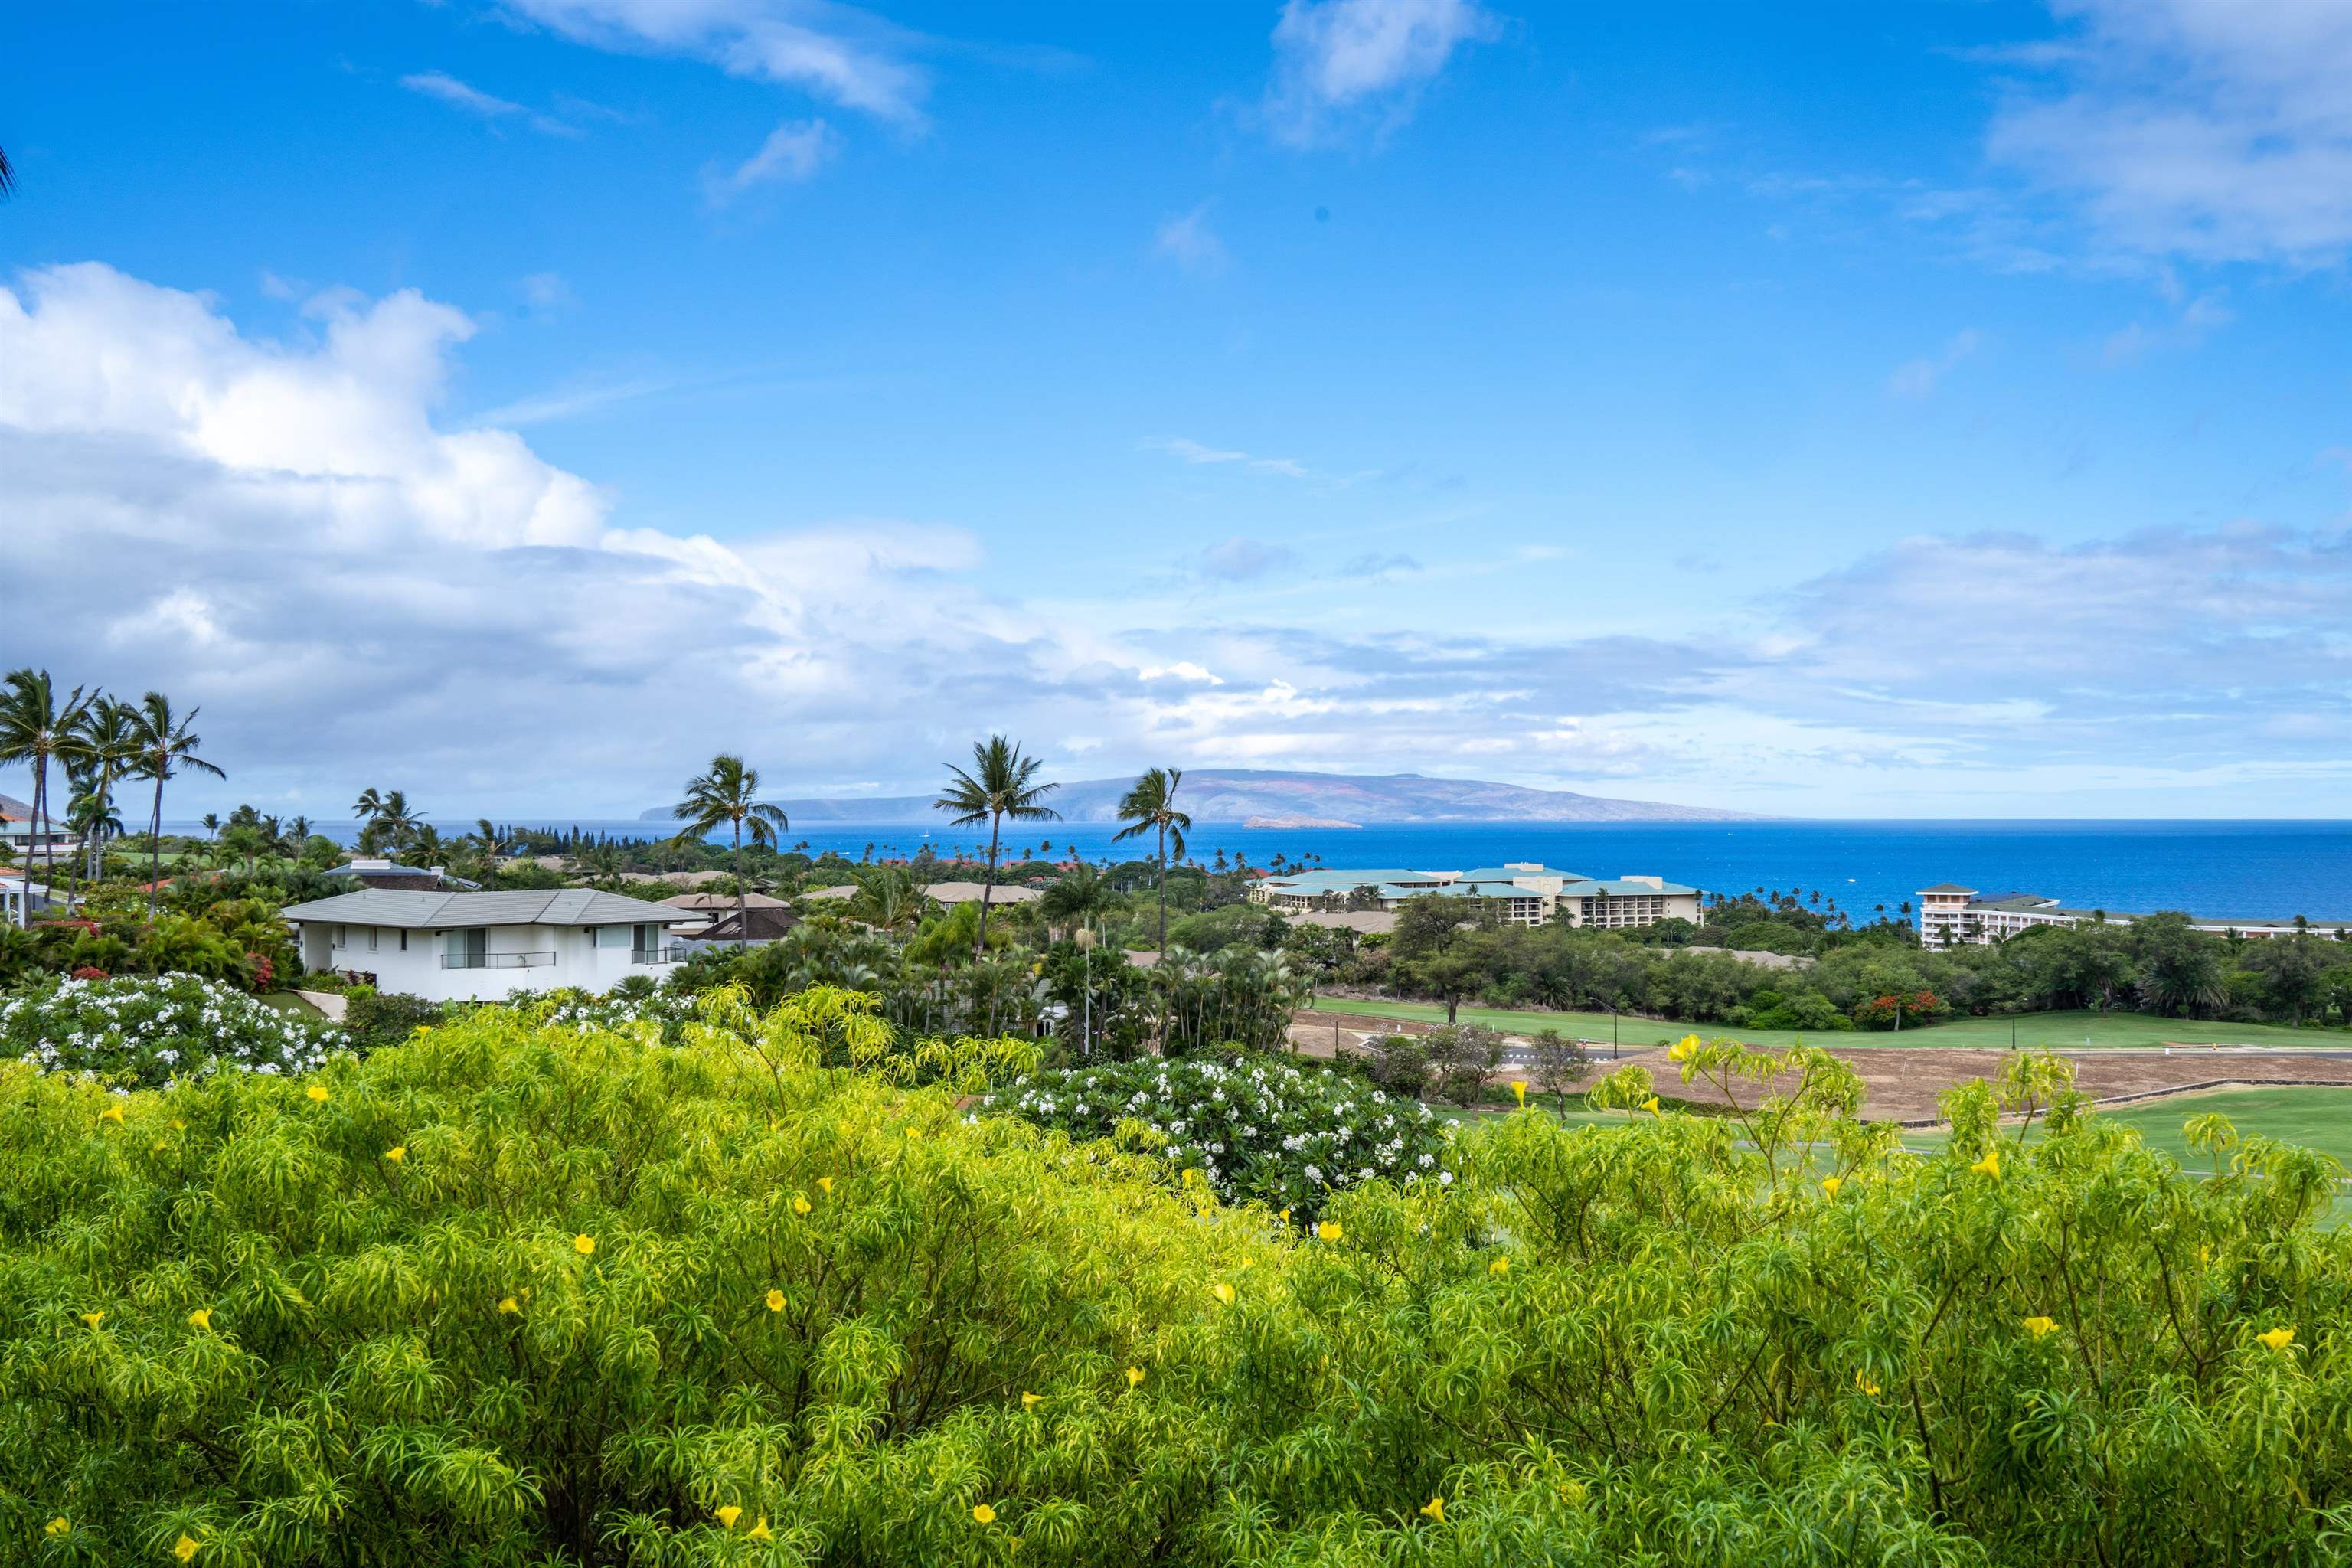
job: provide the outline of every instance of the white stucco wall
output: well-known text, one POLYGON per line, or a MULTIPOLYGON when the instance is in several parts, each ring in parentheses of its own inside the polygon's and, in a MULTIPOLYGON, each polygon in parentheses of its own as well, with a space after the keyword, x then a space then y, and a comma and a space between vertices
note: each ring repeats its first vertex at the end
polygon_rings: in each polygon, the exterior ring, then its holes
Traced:
POLYGON ((494 1000, 572 987, 600 994, 633 973, 658 982, 675 970, 673 963, 633 963, 631 942, 598 947, 593 928, 529 925, 486 926, 485 952, 493 962, 488 967, 449 967, 442 962, 448 950, 446 932, 428 930, 408 931, 406 951, 402 950, 400 930, 352 924, 303 922, 300 945, 310 966, 374 973, 378 991, 418 995, 429 1001, 494 1000), (527 967, 496 965, 499 955, 552 955, 527 967))

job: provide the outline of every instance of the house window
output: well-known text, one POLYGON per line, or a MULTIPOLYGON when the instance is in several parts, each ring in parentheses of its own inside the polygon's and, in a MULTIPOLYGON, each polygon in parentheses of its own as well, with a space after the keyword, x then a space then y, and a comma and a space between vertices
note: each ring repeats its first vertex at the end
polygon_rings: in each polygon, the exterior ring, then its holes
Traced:
POLYGON ((595 945, 599 947, 624 948, 629 947, 632 942, 631 928, 621 926, 595 928, 595 945))
POLYGON ((346 946, 348 942, 348 927, 341 925, 335 925, 331 930, 331 945, 337 947, 346 946))
POLYGON ((405 952, 408 949, 408 932, 404 928, 399 934, 399 950, 405 952))
POLYGON ((367 937, 366 945, 369 951, 376 951, 379 944, 379 928, 367 928, 367 937))

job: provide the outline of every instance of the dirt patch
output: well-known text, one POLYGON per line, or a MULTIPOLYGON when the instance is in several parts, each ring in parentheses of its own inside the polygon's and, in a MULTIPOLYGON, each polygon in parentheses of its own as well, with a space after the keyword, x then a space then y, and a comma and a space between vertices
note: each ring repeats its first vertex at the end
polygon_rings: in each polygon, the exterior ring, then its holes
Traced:
MULTIPOLYGON (((2058 1052, 2074 1063, 2077 1089, 2100 1103, 2154 1099, 2227 1084, 2311 1084, 2352 1086, 2352 1059, 2300 1053, 2200 1048, 2172 1051, 2058 1052)), ((1832 1052, 1863 1077, 1866 1093, 1863 1114, 1871 1119, 1925 1123, 1938 1120, 1940 1094, 1971 1079, 1995 1079, 2008 1052, 1994 1049, 1889 1047, 1832 1052)), ((1721 1104, 1723 1097, 1702 1080, 1683 1085, 1679 1067, 1661 1048, 1625 1058, 1625 1065, 1642 1065, 1651 1072, 1663 1097, 1721 1104)))

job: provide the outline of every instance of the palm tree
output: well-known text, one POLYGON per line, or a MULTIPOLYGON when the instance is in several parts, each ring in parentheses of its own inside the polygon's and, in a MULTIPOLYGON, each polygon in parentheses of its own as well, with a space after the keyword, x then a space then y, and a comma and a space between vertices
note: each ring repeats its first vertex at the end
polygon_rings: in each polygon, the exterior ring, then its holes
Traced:
POLYGON ((748 826, 755 844, 776 845, 779 831, 789 827, 787 816, 781 808, 757 801, 760 775, 738 755, 721 754, 714 758, 708 773, 688 781, 685 798, 674 807, 673 816, 686 824, 676 837, 680 840, 704 840, 722 824, 731 826, 733 841, 733 868, 737 881, 738 951, 748 945, 745 885, 740 858, 743 834, 748 826))
MULTIPOLYGON (((48 819, 47 769, 52 759, 74 765, 87 754, 81 731, 89 700, 77 686, 59 710, 49 673, 26 668, 11 672, 5 679, 5 696, 0 696, 0 763, 23 763, 32 770, 34 781, 30 827, 43 851, 45 884, 54 884, 54 839, 48 819)), ((25 897, 20 905, 20 925, 28 925, 31 900, 29 852, 26 858, 25 897)))
POLYGON ((984 952, 986 925, 991 908, 1003 820, 1009 817, 1018 822, 1059 819, 1059 813, 1043 805, 1043 798, 1058 785, 1032 782, 1042 761, 1024 755, 1017 745, 996 734, 984 742, 973 743, 973 772, 950 765, 950 780, 933 807, 951 813, 951 826, 976 826, 985 819, 992 826, 987 871, 974 952, 976 960, 984 952))
MULTIPOLYGON (((79 790, 70 797, 66 821, 84 844, 93 846, 95 868, 89 874, 94 882, 102 872, 103 844, 107 838, 122 834, 123 823, 102 789, 79 790)), ((74 879, 77 885, 82 879, 78 871, 74 879)))
POLYGON ((1063 875, 1045 889, 1038 908, 1050 925, 1065 928, 1090 928, 1093 921, 1117 906, 1118 893, 1108 879, 1082 862, 1076 870, 1063 875))
POLYGON ((199 820, 199 825, 205 828, 208 839, 216 839, 223 826, 223 821, 217 813, 207 812, 199 820))
POLYGON ((1120 800, 1118 809, 1118 819, 1129 825, 1116 834, 1114 842, 1137 837, 1147 832, 1158 833, 1159 949, 1165 952, 1167 937, 1165 875, 1171 846, 1180 860, 1185 854, 1184 834, 1192 827, 1189 816, 1175 809, 1173 803, 1181 776, 1181 770, 1154 767, 1146 771, 1120 800))
POLYGON ((149 920, 153 921, 157 904, 156 884, 160 882, 161 811, 165 783, 181 772, 194 771, 225 779, 225 771, 196 754, 203 742, 190 728, 201 709, 192 709, 185 716, 174 716, 168 699, 158 691, 147 691, 133 717, 138 773, 155 782, 151 824, 151 865, 149 920))
POLYGON ((884 932, 894 932, 920 921, 929 900, 909 871, 898 867, 859 867, 850 873, 857 890, 847 902, 847 915, 884 932))
MULTIPOLYGON (((123 831, 110 796, 114 782, 136 765, 136 710, 127 703, 102 695, 95 699, 84 713, 82 738, 86 766, 95 771, 95 814, 98 820, 113 823, 116 835, 123 831)), ((89 876, 94 882, 103 876, 103 841, 90 846, 89 876)))
POLYGON ((383 797, 381 808, 369 826, 387 837, 391 852, 396 856, 405 852, 415 841, 424 825, 423 814, 410 809, 404 791, 394 789, 383 797))
POLYGON ((477 820, 476 831, 470 837, 471 846, 481 859, 486 869, 494 869, 501 858, 512 846, 511 840, 488 818, 477 820))

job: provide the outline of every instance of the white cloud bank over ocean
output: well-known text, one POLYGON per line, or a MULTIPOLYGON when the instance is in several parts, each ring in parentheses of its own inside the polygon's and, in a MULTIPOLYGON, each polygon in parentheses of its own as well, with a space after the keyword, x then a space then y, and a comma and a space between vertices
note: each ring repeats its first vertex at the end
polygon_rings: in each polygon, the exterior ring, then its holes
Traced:
POLYGON ((2352 761, 2346 689, 2352 554, 2341 534, 2242 524, 2061 547, 2015 534, 1911 538, 1820 579, 1768 592, 1747 625, 1646 637, 1501 638, 1439 613, 1422 625, 1331 631, 1225 617, 1198 600, 1074 609, 981 592, 975 536, 949 523, 846 519, 725 541, 630 525, 628 500, 546 462, 512 429, 456 427, 437 412, 470 318, 409 290, 373 300, 331 290, 306 307, 307 331, 285 342, 251 337, 206 299, 89 263, 26 272, 0 295, 0 662, 203 706, 208 748, 232 773, 222 796, 329 815, 365 784, 405 787, 434 809, 633 810, 660 799, 716 749, 741 748, 793 794, 857 782, 919 789, 978 731, 1002 726, 1052 755, 1058 738, 1084 734, 1089 775, 1150 761, 1450 773, 1759 811, 1940 815, 2332 815, 2352 761))

